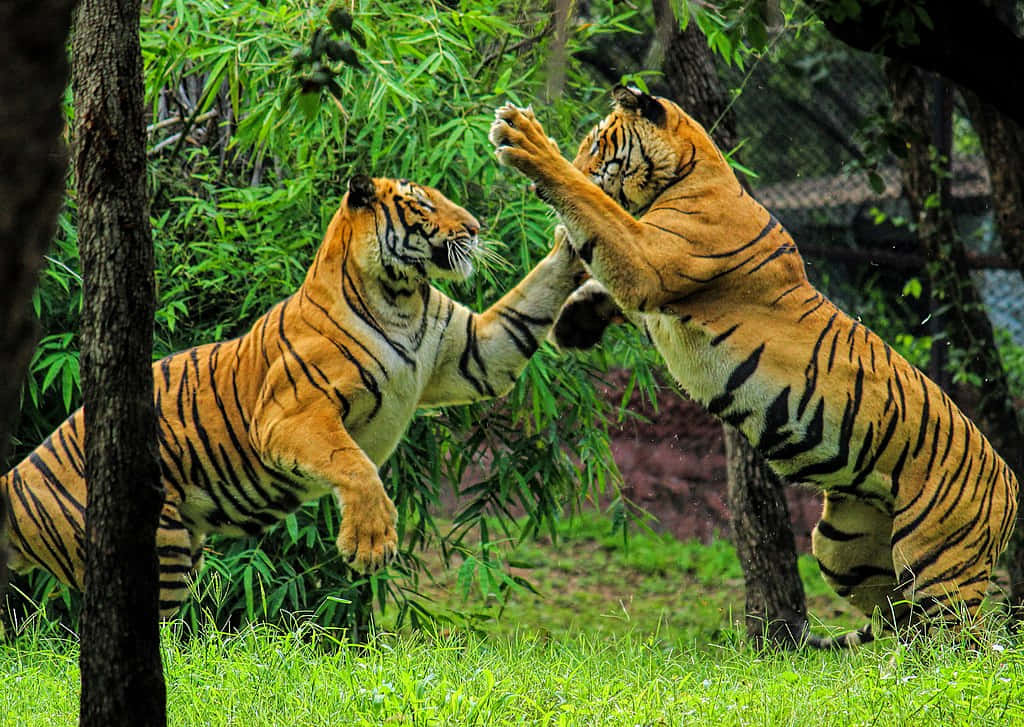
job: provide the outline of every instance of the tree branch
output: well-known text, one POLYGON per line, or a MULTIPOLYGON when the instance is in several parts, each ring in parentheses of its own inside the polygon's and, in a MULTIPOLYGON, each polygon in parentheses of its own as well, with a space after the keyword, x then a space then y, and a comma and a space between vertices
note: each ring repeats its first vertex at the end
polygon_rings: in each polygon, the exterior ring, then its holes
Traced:
POLYGON ((927 3, 927 11, 931 24, 930 28, 918 21, 914 29, 918 37, 918 43, 909 43, 897 35, 891 21, 894 11, 912 12, 909 3, 891 2, 872 4, 861 2, 859 16, 838 21, 829 15, 834 3, 827 0, 811 0, 809 4, 834 36, 854 48, 906 62, 937 73, 976 92, 980 97, 1020 123, 1024 125, 1024 77, 1007 65, 1009 59, 1024 57, 1024 42, 1002 23, 994 10, 981 1, 954 3, 927 3))

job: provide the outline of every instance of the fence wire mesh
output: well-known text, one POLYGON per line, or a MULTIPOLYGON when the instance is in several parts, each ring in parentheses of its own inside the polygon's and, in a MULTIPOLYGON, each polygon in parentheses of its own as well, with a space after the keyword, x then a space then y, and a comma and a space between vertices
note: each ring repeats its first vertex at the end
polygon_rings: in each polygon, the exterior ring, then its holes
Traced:
MULTIPOLYGON (((864 130, 888 111, 888 92, 878 58, 844 50, 792 61, 766 61, 744 69, 723 69, 723 79, 736 95, 734 106, 739 134, 744 143, 737 156, 758 175, 750 180, 756 195, 792 233, 807 262, 809 277, 854 310, 866 304, 857 294, 867 283, 888 288, 887 295, 898 295, 907 279, 921 274, 923 264, 914 235, 906 223, 910 212, 902 194, 901 174, 895 162, 878 167, 883 189, 875 190, 860 165, 864 160, 861 144, 864 130)), ((972 274, 995 326, 1007 331, 1018 345, 1024 345, 1024 281, 1020 272, 1005 263, 992 217, 989 181, 985 162, 975 144, 954 143, 950 163, 950 201, 960 231, 976 268, 972 274)), ((963 115, 957 114, 958 137, 964 137, 963 115)))

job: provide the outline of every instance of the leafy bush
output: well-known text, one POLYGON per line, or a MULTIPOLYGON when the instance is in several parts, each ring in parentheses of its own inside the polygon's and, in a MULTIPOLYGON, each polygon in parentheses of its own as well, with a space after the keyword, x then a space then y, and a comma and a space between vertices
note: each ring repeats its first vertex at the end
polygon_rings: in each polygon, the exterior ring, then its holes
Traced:
MULTIPOLYGON (((305 48, 330 25, 330 8, 312 3, 267 4, 251 0, 226 5, 205 0, 158 0, 147 5, 142 37, 148 100, 152 114, 149 134, 151 213, 157 258, 156 356, 243 333, 258 315, 298 287, 351 173, 406 177, 437 187, 487 222, 485 232, 510 265, 483 271, 467 283, 447 286, 446 291, 479 311, 516 282, 549 249, 554 218, 518 176, 498 168, 486 136, 495 106, 506 101, 533 103, 545 89, 551 18, 544 3, 527 3, 506 15, 494 14, 491 4, 466 0, 456 10, 437 2, 355 2, 352 17, 366 48, 354 50, 358 63, 332 66, 333 92, 303 82, 305 48)), ((401 514, 402 563, 387 574, 354 581, 334 550, 338 513, 331 498, 307 505, 259 538, 210 539, 203 573, 182 616, 192 624, 238 625, 256 619, 280 621, 286 612, 311 612, 323 625, 350 626, 364 620, 370 603, 396 608, 415 622, 428 614, 415 595, 420 548, 466 553, 489 565, 475 572, 489 590, 510 584, 481 517, 498 514, 512 538, 547 528, 563 507, 614 485, 615 471, 604 428, 608 406, 589 384, 592 373, 605 365, 605 354, 565 359, 545 345, 529 365, 513 393, 501 401, 433 413, 416 419, 382 474, 401 514), (452 530, 441 533, 433 518, 443 500, 458 502, 452 530), (523 529, 509 515, 527 513, 523 529)), ((31 368, 16 454, 25 454, 79 404, 77 338, 82 300, 75 237, 75 199, 71 192, 36 305, 45 333, 31 368)), ((570 53, 602 33, 622 29, 630 11, 605 2, 590 4, 591 19, 569 34, 565 91, 542 112, 547 130, 570 146, 602 111, 596 101, 606 89, 591 84, 570 53)), ((74 611, 72 598, 49 575, 16 580, 19 591, 59 612, 74 611)), ((654 381, 641 367, 639 381, 654 381)))

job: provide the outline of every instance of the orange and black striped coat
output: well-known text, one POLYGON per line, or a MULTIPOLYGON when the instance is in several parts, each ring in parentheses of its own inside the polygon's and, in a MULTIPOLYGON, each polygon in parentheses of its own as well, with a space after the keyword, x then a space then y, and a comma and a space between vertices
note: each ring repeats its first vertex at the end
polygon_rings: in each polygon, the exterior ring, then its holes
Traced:
MULTIPOLYGON (((340 552, 361 570, 379 568, 396 552, 395 509, 377 473, 396 445, 417 408, 476 401, 505 394, 547 333, 561 304, 579 281, 582 267, 558 230, 554 249, 518 285, 486 311, 477 315, 428 284, 429 277, 464 278, 470 271, 479 225, 471 215, 434 190, 404 180, 353 178, 300 290, 265 313, 241 338, 197 347, 167 357, 153 364, 162 481, 166 495, 157 535, 161 576, 161 614, 169 617, 187 595, 187 576, 196 568, 207 533, 244 534, 260 532, 303 503, 333 491, 344 510, 337 541, 340 552)), ((9 531, 13 570, 42 567, 73 587, 82 587, 85 490, 83 475, 83 417, 80 409, 0 481, 10 504, 9 531)))
MULTIPOLYGON (((813 549, 828 583, 869 615, 878 607, 885 623, 924 622, 919 616, 973 616, 983 598, 994 562, 1006 546, 1015 518, 1018 484, 1013 473, 975 426, 938 387, 859 322, 842 312, 808 282, 796 244, 775 218, 745 192, 705 131, 673 102, 630 88, 614 89, 615 109, 583 141, 573 164, 561 157, 529 109, 499 108, 490 132, 499 159, 535 181, 539 195, 555 207, 593 278, 571 296, 555 325, 554 338, 565 347, 592 346, 619 309, 647 333, 681 387, 715 414, 740 429, 780 475, 825 491, 824 512, 813 534, 813 549), (909 615, 907 602, 919 607, 909 615)), ((850 645, 872 637, 868 629, 833 640, 809 639, 816 646, 850 645)))

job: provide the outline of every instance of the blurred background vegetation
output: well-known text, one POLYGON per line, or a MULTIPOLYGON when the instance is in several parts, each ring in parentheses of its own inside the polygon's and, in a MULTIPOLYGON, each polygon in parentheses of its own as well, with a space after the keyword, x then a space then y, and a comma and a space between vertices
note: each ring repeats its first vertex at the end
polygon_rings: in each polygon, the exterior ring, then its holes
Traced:
MULTIPOLYGON (((546 129, 571 157, 577 140, 608 110, 608 86, 623 79, 658 90, 659 48, 651 2, 430 0, 355 0, 335 6, 309 2, 154 0, 144 5, 142 34, 149 126, 151 214, 157 258, 158 311, 155 356, 242 334, 259 314, 297 288, 352 173, 406 178, 437 187, 486 223, 484 233, 509 264, 480 271, 469 282, 445 287, 450 294, 479 311, 513 285, 548 250, 555 219, 518 176, 498 168, 486 136, 494 108, 507 101, 536 107, 546 129)), ((382 475, 400 511, 403 557, 400 565, 370 579, 354 579, 335 554, 337 511, 332 498, 307 505, 259 538, 209 540, 204 570, 181 616, 188 625, 237 626, 251 620, 285 621, 299 612, 328 627, 364 624, 372 611, 396 626, 464 615, 470 609, 433 607, 425 580, 451 567, 460 592, 479 603, 503 603, 507 593, 531 587, 508 544, 539 534, 556 541, 566 518, 588 500, 608 511, 607 530, 623 529, 634 512, 618 494, 619 475, 609 447, 608 423, 630 415, 594 387, 611 367, 632 372, 622 402, 637 388, 653 399, 660 365, 634 331, 622 327, 599 352, 561 357, 544 345, 510 395, 497 402, 430 412, 416 418, 382 475)), ((800 4, 783 3, 779 26, 750 48, 728 21, 706 11, 695 16, 721 61, 719 72, 733 94, 743 145, 732 155, 804 248, 904 249, 855 230, 902 226, 900 203, 865 175, 885 170, 874 119, 884 110, 885 92, 877 60, 838 46, 800 4), (801 195, 793 183, 808 178, 857 188, 842 205, 801 195)), ((28 452, 79 404, 78 336, 81 296, 75 233, 76 202, 71 179, 68 198, 34 304, 44 330, 25 389, 12 463, 28 452)), ((921 327, 920 284, 913 270, 832 261, 809 254, 811 278, 919 365, 927 365, 935 332, 921 327)), ((45 574, 14 578, 9 594, 14 619, 38 612, 74 623, 77 599, 45 574)), ((1019 397, 1024 370, 1019 338, 1001 331, 1005 361, 1019 397)), ((957 149, 977 154, 977 142, 961 112, 955 124, 957 149)), ((983 243, 992 239, 991 223, 977 213, 972 234, 983 243)))

